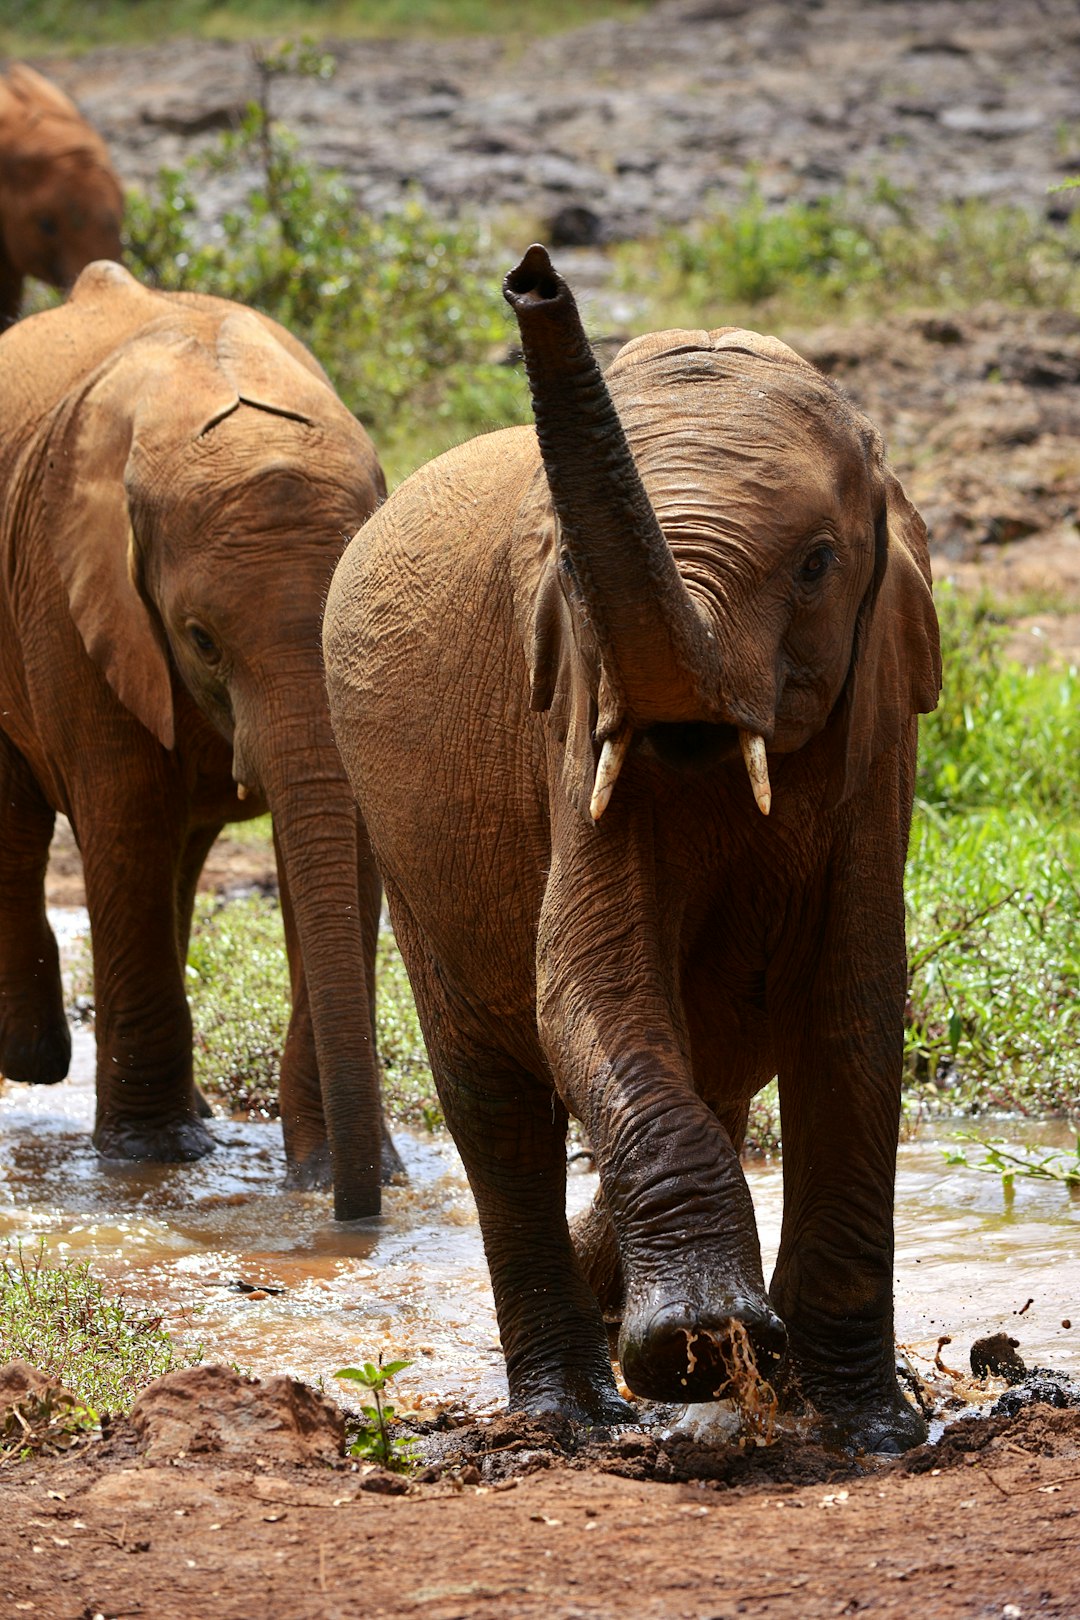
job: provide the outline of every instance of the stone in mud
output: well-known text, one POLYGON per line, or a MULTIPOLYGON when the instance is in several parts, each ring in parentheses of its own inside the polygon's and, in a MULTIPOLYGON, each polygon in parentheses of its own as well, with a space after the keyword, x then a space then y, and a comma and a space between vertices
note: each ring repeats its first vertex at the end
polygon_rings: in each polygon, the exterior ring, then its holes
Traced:
POLYGON ((308 1386, 286 1375, 262 1381, 243 1377, 221 1364, 177 1370, 153 1382, 137 1399, 130 1417, 151 1461, 198 1455, 232 1456, 250 1462, 260 1458, 276 1463, 331 1464, 344 1453, 344 1421, 340 1408, 308 1386))
POLYGON ((971 1346, 970 1361, 972 1373, 977 1377, 993 1376, 1003 1378, 1012 1385, 1019 1384, 1027 1375, 1027 1367, 1018 1352, 1019 1341, 1003 1332, 977 1339, 971 1346))

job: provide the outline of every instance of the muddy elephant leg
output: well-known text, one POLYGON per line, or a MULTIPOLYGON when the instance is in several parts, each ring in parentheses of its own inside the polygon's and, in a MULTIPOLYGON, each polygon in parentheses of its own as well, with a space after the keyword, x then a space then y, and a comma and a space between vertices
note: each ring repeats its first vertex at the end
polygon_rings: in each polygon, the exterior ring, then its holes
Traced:
POLYGON ((588 1425, 635 1423, 635 1412, 616 1390, 603 1319, 573 1251, 566 1220, 566 1111, 549 1086, 507 1055, 493 1049, 468 1009, 450 998, 442 975, 434 970, 401 905, 391 905, 396 933, 414 988, 437 1088, 449 1129, 461 1155, 476 1202, 507 1367, 511 1408, 540 1415, 557 1413, 588 1425))
MULTIPOLYGON (((289 965, 292 1008, 281 1065, 279 1098, 287 1165, 285 1187, 303 1190, 327 1190, 334 1184, 308 987, 285 862, 275 840, 280 898, 289 965)), ((383 890, 372 862, 361 861, 358 886, 369 1006, 371 1010, 372 1047, 375 1051, 375 953, 383 890)), ((380 1184, 389 1185, 406 1171, 392 1139, 384 1112, 382 1122, 380 1184)))
MULTIPOLYGON (((893 1324, 893 1199, 900 1106, 903 1010, 906 981, 899 871, 889 885, 881 880, 887 864, 874 863, 875 883, 837 893, 804 995, 779 1009, 778 1021, 789 1033, 779 1056, 783 1146, 784 1208, 780 1248, 770 1293, 788 1328, 793 1378, 843 1444, 870 1451, 900 1452, 926 1439, 926 1423, 904 1398, 896 1381, 893 1324)), ((843 869, 854 876, 858 869, 858 848, 845 852, 843 869)))
MULTIPOLYGON (((177 885, 177 936, 180 959, 186 970, 194 908, 199 878, 208 855, 224 824, 197 828, 189 836, 182 856, 177 885)), ((213 1110, 198 1084, 193 1080, 193 1092, 196 1110, 200 1118, 211 1118, 213 1110)))
POLYGON ((93 802, 77 808, 93 946, 97 1050, 97 1115, 93 1143, 105 1158, 167 1162, 191 1161, 211 1152, 214 1142, 198 1114, 192 1075, 191 1025, 180 949, 179 880, 186 840, 161 781, 148 771, 142 790, 115 808, 116 826, 95 815, 93 802))
POLYGON ((65 1017, 57 947, 45 913, 44 883, 54 816, 23 758, 5 736, 0 732, 0 1075, 26 1082, 51 1085, 68 1074, 72 1041, 65 1017))
POLYGON ((507 1365, 511 1407, 536 1414, 559 1413, 584 1423, 634 1423, 634 1412, 616 1392, 604 1324, 594 1296, 577 1262, 565 1217, 565 1109, 544 1085, 506 1060, 460 1043, 455 1053, 438 1056, 437 1084, 447 1121, 463 1159, 477 1205, 507 1365))

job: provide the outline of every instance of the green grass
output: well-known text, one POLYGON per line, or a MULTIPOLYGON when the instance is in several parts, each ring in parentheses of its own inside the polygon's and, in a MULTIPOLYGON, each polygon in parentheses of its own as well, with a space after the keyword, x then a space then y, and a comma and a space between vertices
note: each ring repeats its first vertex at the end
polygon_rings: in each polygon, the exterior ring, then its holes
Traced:
MULTIPOLYGON (((289 1019, 289 976, 280 911, 276 901, 252 897, 227 902, 201 896, 196 907, 188 965, 188 989, 195 1033, 195 1077, 206 1093, 231 1112, 254 1118, 277 1118, 280 1063, 289 1019)), ((376 1016, 378 1047, 384 1075, 384 1093, 391 1120, 431 1129, 441 1127, 442 1118, 405 969, 392 935, 382 934, 378 946, 376 1016)))
POLYGON ((273 35, 326 38, 419 36, 442 37, 471 34, 536 35, 556 32, 604 17, 629 18, 645 9, 645 0, 515 0, 512 5, 500 0, 342 0, 8 0, 0 30, 0 49, 13 54, 52 49, 79 50, 98 45, 152 44, 182 35, 234 40, 273 35))
POLYGON ((50 1264, 43 1246, 29 1255, 20 1248, 0 1256, 0 1364, 18 1358, 29 1362, 97 1412, 125 1412, 144 1386, 173 1369, 194 1364, 200 1358, 179 1353, 162 1326, 161 1317, 108 1294, 87 1263, 50 1264))
POLYGON ((648 298, 655 326, 714 326, 723 322, 756 325, 765 317, 776 323, 890 312, 907 307, 964 308, 988 299, 1041 307, 1068 307, 1080 300, 1080 217, 1057 227, 1019 208, 972 201, 934 209, 883 182, 870 190, 770 208, 753 182, 737 205, 713 211, 686 228, 671 229, 655 240, 623 246, 614 255, 620 287, 634 298, 648 298))
POLYGON ((1075 669, 1024 669, 1002 657, 1003 627, 984 601, 968 602, 953 592, 939 589, 946 685, 939 710, 922 721, 919 778, 907 873, 911 978, 906 1054, 907 1079, 913 1098, 973 1112, 1011 1108, 1028 1113, 1069 1113, 1080 1095, 1080 680, 1075 669))

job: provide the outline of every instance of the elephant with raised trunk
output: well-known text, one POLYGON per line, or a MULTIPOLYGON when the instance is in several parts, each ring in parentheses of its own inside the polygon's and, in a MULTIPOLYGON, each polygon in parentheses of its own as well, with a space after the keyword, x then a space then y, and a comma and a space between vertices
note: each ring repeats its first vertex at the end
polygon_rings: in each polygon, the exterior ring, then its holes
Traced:
MULTIPOLYGON (((25 319, 0 342, 0 1073, 16 1080, 51 1084, 66 1075, 70 1056, 55 942, 46 920, 42 887, 56 811, 69 817, 82 854, 93 947, 98 1058, 95 1145, 110 1159, 191 1161, 213 1147, 194 1084, 185 963, 197 876, 223 825, 271 810, 294 998, 279 1091, 290 1180, 305 1187, 333 1183, 338 1217, 372 1216, 380 1208, 381 1112, 370 1006, 381 886, 330 728, 318 635, 323 599, 342 547, 386 491, 373 446, 308 352, 281 327, 226 300, 147 291, 117 264, 97 263, 82 273, 66 306, 25 319)), ((388 1137, 385 1169, 396 1167, 388 1137)))
POLYGON ((520 329, 537 422, 466 443, 411 476, 349 546, 332 583, 323 630, 333 726, 373 841, 445 1110, 476 1196, 515 1406, 605 1423, 632 1419, 614 1384, 602 1310, 621 1315, 619 1360, 630 1390, 662 1401, 708 1400, 724 1390, 742 1328, 759 1356, 820 1411, 830 1431, 854 1445, 895 1451, 921 1439, 925 1427, 895 1383, 892 1323, 892 1209, 906 975, 902 876, 913 791, 917 713, 935 706, 941 674, 924 527, 885 463, 879 435, 829 383, 779 341, 736 329, 659 332, 628 343, 602 377, 566 285, 536 245, 504 283, 520 329), (738 1158, 752 1094, 779 1074, 786 1204, 779 1258, 767 1292, 751 1200, 738 1158), (601 1197, 572 1242, 564 1211, 567 1114, 583 1122, 599 1169, 601 1197))
POLYGON ((82 269, 95 260, 121 258, 122 192, 103 140, 83 118, 73 103, 57 86, 24 64, 14 63, 0 80, 0 331, 18 317, 25 276, 34 276, 58 288, 69 289, 82 269))

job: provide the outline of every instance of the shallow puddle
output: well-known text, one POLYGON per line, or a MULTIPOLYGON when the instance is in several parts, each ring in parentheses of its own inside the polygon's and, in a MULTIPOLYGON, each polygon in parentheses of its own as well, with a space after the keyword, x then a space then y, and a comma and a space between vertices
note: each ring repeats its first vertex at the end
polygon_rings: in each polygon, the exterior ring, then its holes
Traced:
MULTIPOLYGON (((193 1167, 119 1167, 98 1161, 88 1138, 93 1118, 93 1035, 76 1029, 72 1079, 50 1089, 8 1084, 0 1089, 0 1244, 46 1240, 51 1258, 88 1259, 130 1296, 156 1305, 179 1340, 261 1376, 283 1371, 331 1385, 335 1368, 379 1355, 413 1360, 396 1382, 399 1408, 462 1405, 474 1413, 492 1409, 505 1398, 505 1379, 489 1285, 472 1200, 459 1160, 448 1139, 394 1133, 410 1176, 408 1186, 386 1189, 382 1219, 345 1228, 333 1222, 327 1195, 284 1193, 280 1126, 213 1121, 218 1151, 193 1167)), ((1008 1209, 997 1176, 946 1166, 941 1149, 954 1128, 939 1124, 901 1147, 897 1189, 896 1321, 898 1338, 914 1355, 932 1359, 940 1335, 952 1335, 943 1357, 950 1367, 965 1368, 972 1338, 1004 1328, 1019 1339, 1024 1360, 1080 1375, 1080 1203, 1059 1185, 1019 1179, 1008 1209)), ((779 1236, 782 1174, 778 1167, 748 1168, 768 1276, 779 1236)), ((1073 1140, 1064 1126, 1021 1127, 995 1124, 992 1134, 1068 1148, 1073 1140)), ((574 1167, 568 1180, 571 1209, 581 1208, 592 1195, 595 1177, 574 1167)))

